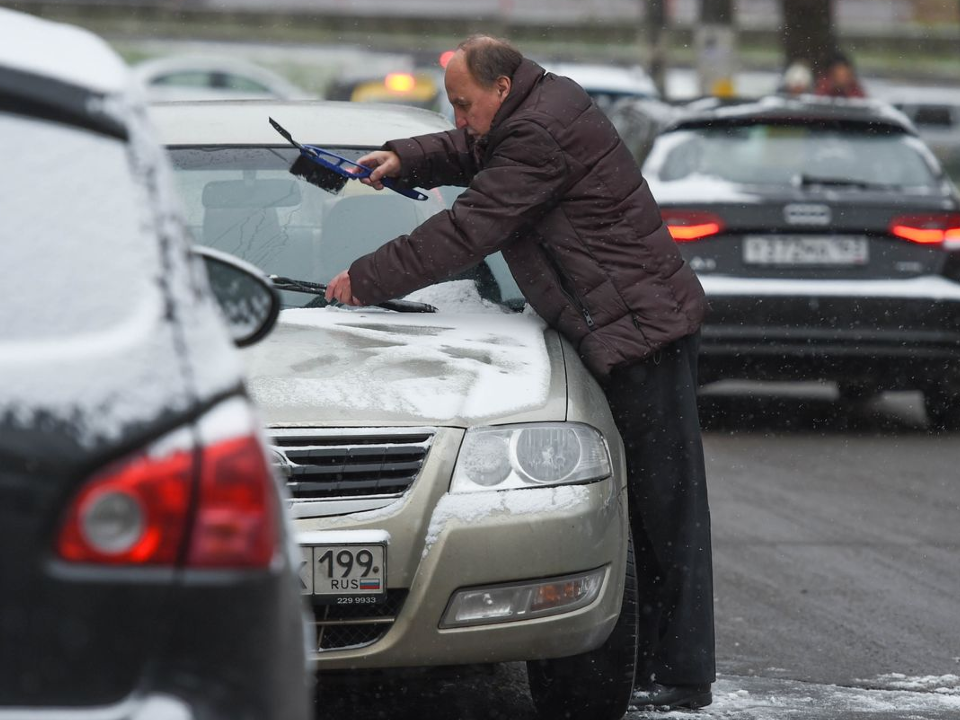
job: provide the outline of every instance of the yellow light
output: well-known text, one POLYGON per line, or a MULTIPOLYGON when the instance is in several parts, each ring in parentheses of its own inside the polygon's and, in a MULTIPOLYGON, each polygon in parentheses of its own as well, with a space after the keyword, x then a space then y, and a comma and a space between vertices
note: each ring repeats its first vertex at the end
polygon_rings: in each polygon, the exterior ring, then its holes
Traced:
POLYGON ((399 93, 406 93, 412 91, 416 84, 415 78, 411 74, 405 73, 390 73, 385 78, 384 83, 389 91, 399 93))

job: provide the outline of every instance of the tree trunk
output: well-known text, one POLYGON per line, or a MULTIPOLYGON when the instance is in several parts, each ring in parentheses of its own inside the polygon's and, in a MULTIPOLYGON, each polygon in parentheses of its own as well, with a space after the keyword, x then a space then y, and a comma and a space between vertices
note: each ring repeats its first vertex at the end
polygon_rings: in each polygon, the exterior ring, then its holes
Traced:
POLYGON ((647 0, 645 19, 649 52, 648 73, 662 96, 665 96, 665 76, 667 63, 666 52, 667 48, 666 37, 667 23, 666 0, 647 0))
POLYGON ((839 49, 833 26, 833 0, 781 0, 783 24, 782 33, 785 67, 796 61, 805 61, 817 76, 823 71, 829 58, 839 49))

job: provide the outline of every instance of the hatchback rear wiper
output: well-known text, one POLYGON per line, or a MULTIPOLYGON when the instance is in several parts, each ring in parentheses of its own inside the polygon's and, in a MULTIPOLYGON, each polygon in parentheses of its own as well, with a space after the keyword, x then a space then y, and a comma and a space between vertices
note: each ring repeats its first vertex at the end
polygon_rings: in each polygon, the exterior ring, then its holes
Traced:
POLYGON ((877 183, 847 178, 837 177, 821 177, 804 174, 801 174, 795 178, 795 182, 799 185, 805 187, 818 185, 822 186, 843 187, 849 187, 861 189, 884 189, 891 190, 903 187, 896 184, 891 184, 877 183))
MULTIPOLYGON (((316 295, 318 299, 311 303, 311 307, 340 304, 335 302, 326 303, 324 297, 327 285, 272 275, 269 277, 276 289, 316 295)), ((429 304, 404 300, 388 300, 376 305, 382 308, 398 312, 419 313, 437 313, 437 308, 429 304)))

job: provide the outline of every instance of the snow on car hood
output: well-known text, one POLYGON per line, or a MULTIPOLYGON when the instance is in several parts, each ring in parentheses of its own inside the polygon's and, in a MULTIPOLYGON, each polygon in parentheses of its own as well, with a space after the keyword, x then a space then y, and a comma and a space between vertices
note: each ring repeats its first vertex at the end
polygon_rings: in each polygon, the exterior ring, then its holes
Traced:
POLYGON ((535 316, 497 313, 400 314, 367 308, 360 310, 326 308, 285 310, 272 334, 263 342, 245 352, 248 384, 268 424, 324 424, 395 423, 472 425, 542 408, 547 404, 552 372, 563 372, 560 358, 552 361, 547 350, 544 322, 535 316))

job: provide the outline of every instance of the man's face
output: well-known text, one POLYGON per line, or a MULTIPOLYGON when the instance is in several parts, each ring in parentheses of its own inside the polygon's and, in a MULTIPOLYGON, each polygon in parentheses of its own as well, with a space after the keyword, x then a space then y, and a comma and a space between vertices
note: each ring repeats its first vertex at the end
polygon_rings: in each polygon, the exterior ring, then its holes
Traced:
POLYGON ((454 109, 456 128, 466 128, 469 133, 477 137, 482 137, 488 133, 495 114, 509 93, 510 81, 502 76, 493 87, 485 88, 479 85, 469 72, 462 51, 458 51, 448 64, 445 73, 445 85, 448 98, 454 109))

